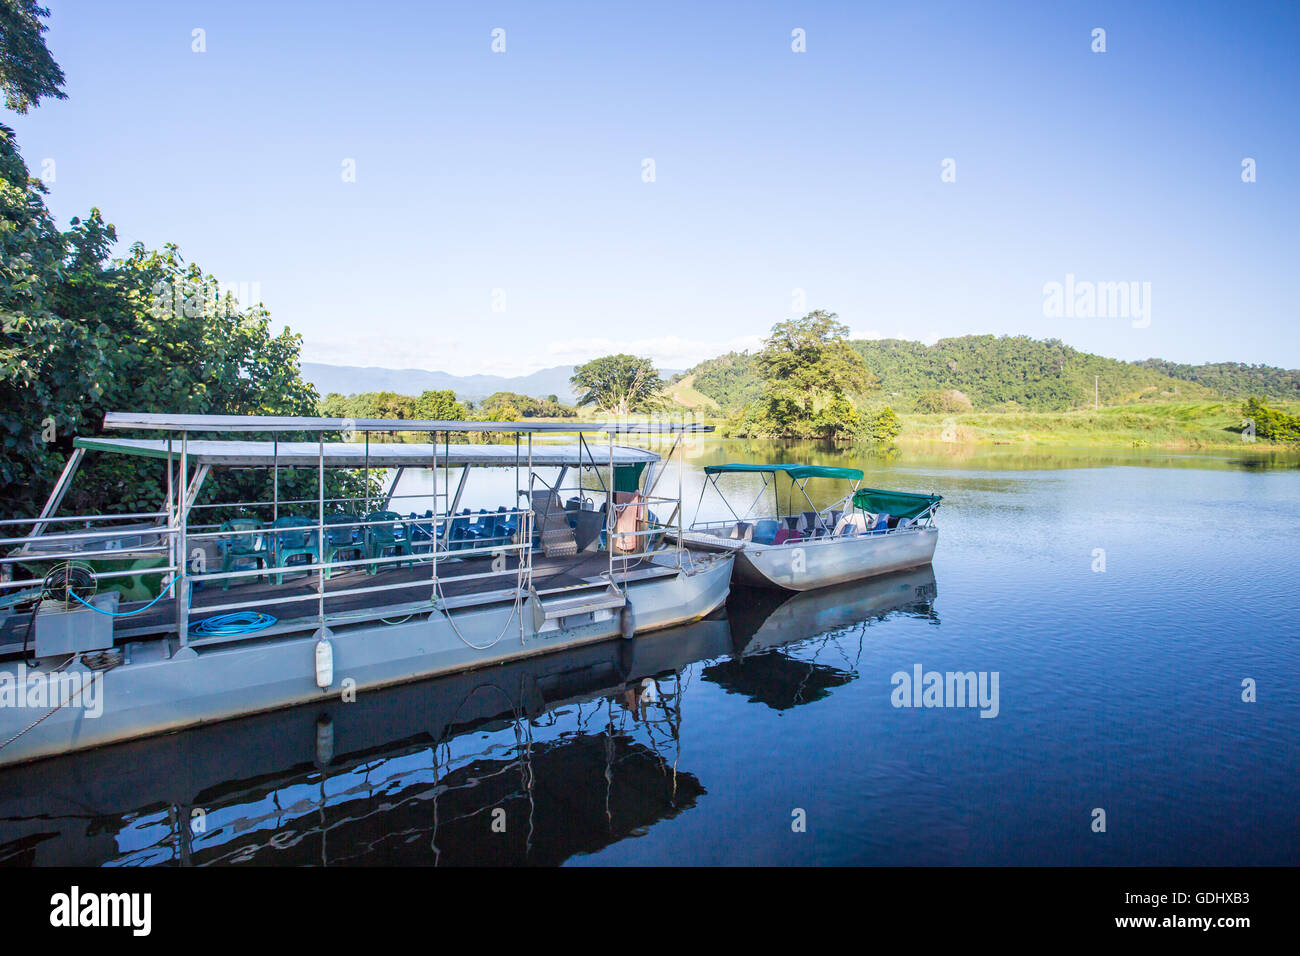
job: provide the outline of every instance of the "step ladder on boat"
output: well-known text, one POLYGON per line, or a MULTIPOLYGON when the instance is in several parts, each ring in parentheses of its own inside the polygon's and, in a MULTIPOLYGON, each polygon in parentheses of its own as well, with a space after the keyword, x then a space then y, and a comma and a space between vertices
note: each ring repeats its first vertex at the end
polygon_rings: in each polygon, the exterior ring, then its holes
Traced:
POLYGON ((542 632, 558 629, 564 619, 590 614, 593 621, 607 619, 619 612, 627 603, 626 594, 615 585, 611 584, 602 587, 594 586, 577 594, 565 593, 553 595, 543 600, 534 590, 531 594, 535 631, 542 632))

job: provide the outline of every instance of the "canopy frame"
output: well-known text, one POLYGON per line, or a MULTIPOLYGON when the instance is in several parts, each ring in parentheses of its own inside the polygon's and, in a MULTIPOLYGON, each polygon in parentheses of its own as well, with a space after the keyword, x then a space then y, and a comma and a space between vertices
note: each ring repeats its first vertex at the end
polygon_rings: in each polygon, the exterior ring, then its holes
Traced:
POLYGON ((814 514, 819 525, 825 527, 822 512, 812 501, 807 492, 807 483, 814 477, 845 479, 852 482, 851 490, 834 504, 839 504, 852 498, 865 474, 859 469, 810 465, 727 463, 729 464, 705 466, 705 475, 696 509, 696 522, 705 492, 711 485, 738 523, 747 519, 736 512, 718 484, 719 477, 726 474, 758 474, 762 480, 762 486, 754 500, 743 514, 750 517, 770 486, 774 489, 775 518, 782 518, 779 500, 779 489, 776 484, 776 474, 786 474, 791 481, 788 503, 789 514, 794 515, 793 495, 796 486, 814 514))

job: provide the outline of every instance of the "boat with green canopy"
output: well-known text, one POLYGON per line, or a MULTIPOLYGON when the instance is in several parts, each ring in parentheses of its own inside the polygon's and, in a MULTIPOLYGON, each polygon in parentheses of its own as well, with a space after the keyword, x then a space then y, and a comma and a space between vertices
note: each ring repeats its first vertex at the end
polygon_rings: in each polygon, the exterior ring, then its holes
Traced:
MULTIPOLYGON (((695 522, 682 533, 682 544, 695 549, 726 551, 736 554, 734 577, 738 583, 759 587, 805 591, 930 564, 936 548, 938 531, 933 518, 943 496, 859 487, 864 475, 861 469, 807 464, 730 463, 706 466, 695 522), (847 492, 820 507, 808 490, 814 479, 847 482, 847 492), (712 489, 730 517, 700 520, 705 496, 712 489), (733 508, 732 500, 752 500, 746 509, 733 508)), ((817 500, 829 498, 817 488, 817 500)))

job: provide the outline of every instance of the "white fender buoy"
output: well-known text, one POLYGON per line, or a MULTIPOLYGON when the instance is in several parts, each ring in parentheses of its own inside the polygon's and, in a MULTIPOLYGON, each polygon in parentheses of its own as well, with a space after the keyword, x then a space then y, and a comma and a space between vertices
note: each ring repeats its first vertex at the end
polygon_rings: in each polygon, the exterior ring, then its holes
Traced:
POLYGON ((327 688, 333 683, 333 670, 332 647, 328 639, 322 637, 315 646, 316 683, 322 690, 327 688))
POLYGON ((630 603, 626 603, 621 610, 620 615, 620 633, 622 638, 626 639, 630 639, 634 636, 636 627, 634 611, 630 603))
POLYGON ((317 719, 316 728, 316 765, 322 768, 330 764, 334 756, 334 731, 332 719, 327 715, 323 715, 317 719))

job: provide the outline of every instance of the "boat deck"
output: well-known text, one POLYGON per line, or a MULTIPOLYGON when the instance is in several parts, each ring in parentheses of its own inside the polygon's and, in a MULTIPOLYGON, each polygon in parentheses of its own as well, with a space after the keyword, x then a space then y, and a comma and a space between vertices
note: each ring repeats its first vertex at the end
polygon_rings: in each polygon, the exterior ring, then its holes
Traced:
MULTIPOLYGON (((433 596, 432 567, 426 556, 415 565, 391 565, 371 576, 362 569, 337 570, 325 583, 325 612, 328 623, 373 620, 390 615, 401 616, 429 606, 433 596)), ((264 612, 276 617, 278 624, 261 633, 267 636, 313 626, 320 619, 316 572, 285 572, 284 582, 276 585, 270 577, 245 579, 253 583, 232 584, 228 591, 215 584, 193 589, 189 627, 208 617, 243 610, 264 612)), ((439 596, 449 608, 493 599, 514 600, 516 593, 518 559, 508 559, 505 573, 488 577, 477 577, 490 571, 490 560, 481 558, 463 560, 440 556, 438 563, 439 596)), ((565 557, 547 557, 539 552, 532 556, 532 585, 539 594, 602 585, 608 581, 609 557, 606 552, 587 552, 565 557)), ((114 634, 119 641, 176 631, 176 603, 169 596, 143 612, 117 619, 114 634)), ((656 564, 644 558, 626 563, 627 578, 675 574, 675 567, 656 564)), ((0 654, 19 650, 27 615, 14 615, 5 628, 7 640, 0 640, 0 654)), ((143 609, 147 601, 121 603, 119 613, 143 609)), ((216 643, 223 639, 191 635, 191 643, 216 643)))
MULTIPOLYGON (((426 560, 413 566, 391 566, 371 576, 361 568, 336 572, 325 583, 325 614, 329 617, 374 618, 386 608, 400 609, 413 604, 428 603, 433 596, 431 564, 426 560), (361 590, 378 587, 386 590, 361 590)), ((213 587, 194 590, 190 615, 191 626, 209 615, 208 609, 231 604, 248 605, 248 610, 262 610, 285 622, 318 618, 317 578, 315 572, 298 572, 278 585, 270 581, 231 586, 229 590, 213 587)), ((505 573, 489 577, 473 577, 490 571, 489 559, 456 560, 439 557, 438 574, 440 596, 452 606, 499 593, 503 599, 514 599, 518 560, 508 560, 505 573)), ((532 584, 539 593, 560 589, 606 583, 610 560, 607 553, 587 553, 566 557, 547 557, 537 552, 532 559, 532 584)), ((130 623, 131 634, 174 627, 175 615, 174 603, 163 602, 130 623)))

